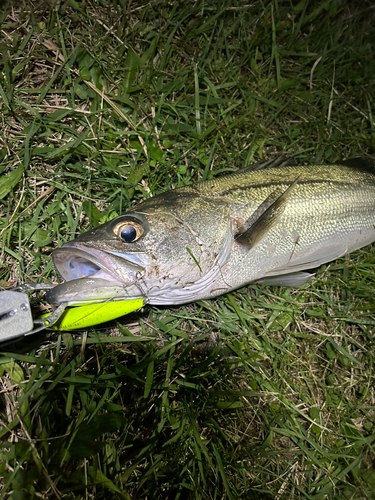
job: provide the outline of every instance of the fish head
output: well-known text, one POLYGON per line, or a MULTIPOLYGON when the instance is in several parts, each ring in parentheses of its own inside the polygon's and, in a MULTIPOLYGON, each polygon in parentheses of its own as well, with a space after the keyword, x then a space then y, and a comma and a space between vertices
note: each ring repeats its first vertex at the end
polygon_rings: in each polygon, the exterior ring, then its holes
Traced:
POLYGON ((121 300, 128 298, 145 298, 152 303, 182 303, 175 298, 175 290, 179 297, 185 288, 191 286, 207 274, 216 261, 228 228, 228 221, 212 212, 213 209, 192 193, 179 193, 172 192, 151 198, 124 214, 100 226, 90 230, 53 252, 53 260, 55 265, 65 282, 51 290, 47 295, 47 301, 56 304, 63 302, 73 304, 114 299, 121 300))

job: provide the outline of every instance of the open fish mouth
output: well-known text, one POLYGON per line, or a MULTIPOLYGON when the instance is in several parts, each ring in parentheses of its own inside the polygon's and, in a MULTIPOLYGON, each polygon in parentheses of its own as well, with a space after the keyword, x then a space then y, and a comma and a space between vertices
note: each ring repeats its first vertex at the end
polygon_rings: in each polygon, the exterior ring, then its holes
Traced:
MULTIPOLYGON (((143 277, 149 258, 145 255, 139 254, 135 255, 93 248, 77 242, 71 242, 54 251, 53 258, 55 266, 65 282, 50 290, 46 297, 49 303, 57 304, 64 302, 69 304, 107 300, 120 300, 134 295, 135 284, 143 277)), ((138 288, 136 295, 142 295, 138 288)))
POLYGON ((104 250, 95 249, 72 243, 64 245, 63 247, 54 251, 53 258, 55 266, 63 278, 67 281, 88 277, 104 279, 111 281, 120 282, 124 284, 132 284, 138 279, 143 272, 148 259, 129 254, 125 254, 104 250))

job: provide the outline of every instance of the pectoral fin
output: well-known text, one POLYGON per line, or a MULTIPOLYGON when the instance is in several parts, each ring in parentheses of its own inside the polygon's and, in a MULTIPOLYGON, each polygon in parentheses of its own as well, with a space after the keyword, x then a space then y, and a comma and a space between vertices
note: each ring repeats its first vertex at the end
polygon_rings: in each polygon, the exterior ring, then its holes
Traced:
POLYGON ((235 237, 235 241, 240 244, 245 246, 249 250, 257 244, 273 226, 283 212, 291 192, 296 185, 299 178, 299 175, 286 190, 280 194, 278 190, 274 191, 242 225, 238 229, 238 231, 235 237))

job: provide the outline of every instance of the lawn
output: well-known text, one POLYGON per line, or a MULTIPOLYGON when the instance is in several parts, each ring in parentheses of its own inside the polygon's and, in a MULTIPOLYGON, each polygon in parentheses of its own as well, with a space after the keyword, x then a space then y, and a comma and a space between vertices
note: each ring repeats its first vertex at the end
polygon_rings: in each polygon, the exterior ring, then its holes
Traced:
MULTIPOLYGON (((171 1, 52 0, 3 2, 0 7, 0 183, 1 290, 26 282, 59 283, 51 258, 52 250, 88 229, 110 219, 152 195, 234 171, 261 160, 286 155, 303 164, 330 163, 342 159, 375 155, 375 35, 375 8, 372 1, 223 0, 171 1)), ((0 499, 136 499, 375 500, 375 252, 371 246, 319 268, 316 279, 300 288, 251 285, 219 298, 176 307, 147 307, 110 324, 73 332, 43 332, 0 347, 0 499)), ((42 292, 30 294, 35 316, 49 309, 42 292)))

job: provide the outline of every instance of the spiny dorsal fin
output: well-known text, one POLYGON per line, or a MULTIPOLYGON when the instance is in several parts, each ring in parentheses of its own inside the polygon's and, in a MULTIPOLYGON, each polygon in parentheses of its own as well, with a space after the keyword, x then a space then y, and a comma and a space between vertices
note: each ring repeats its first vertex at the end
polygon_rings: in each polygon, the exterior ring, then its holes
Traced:
POLYGON ((237 235, 235 237, 235 241, 240 244, 245 246, 249 250, 255 246, 271 228, 275 223, 284 210, 290 194, 292 190, 297 184, 299 177, 299 175, 288 188, 269 205, 271 196, 275 197, 274 192, 270 195, 243 225, 239 227, 237 235), (263 212, 254 221, 255 215, 259 215, 259 211, 263 212), (262 206, 264 207, 262 211, 262 206))
MULTIPOLYGON (((271 159, 266 161, 253 164, 246 167, 236 172, 236 173, 248 171, 255 171, 265 169, 276 168, 284 166, 298 166, 298 162, 294 159, 283 155, 277 158, 271 159)), ((334 165, 341 165, 356 169, 363 170, 367 171, 375 175, 375 158, 371 157, 362 158, 359 157, 355 158, 351 158, 344 160, 339 160, 331 164, 334 165)))
POLYGON ((248 171, 255 171, 264 169, 275 168, 283 166, 295 166, 297 165, 294 159, 282 156, 277 158, 253 164, 246 167, 236 172, 236 173, 248 171))

